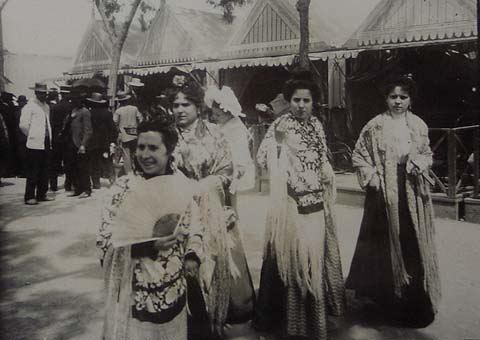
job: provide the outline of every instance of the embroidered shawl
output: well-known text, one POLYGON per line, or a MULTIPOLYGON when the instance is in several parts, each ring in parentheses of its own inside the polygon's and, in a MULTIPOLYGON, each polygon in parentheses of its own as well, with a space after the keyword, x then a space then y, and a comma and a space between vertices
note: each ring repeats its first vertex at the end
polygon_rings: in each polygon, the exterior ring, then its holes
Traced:
POLYGON ((314 116, 306 127, 292 117, 290 113, 277 119, 269 129, 259 149, 257 160, 260 165, 268 168, 270 175, 270 195, 265 238, 265 251, 270 244, 277 262, 278 269, 283 282, 287 285, 294 281, 305 294, 308 290, 318 298, 325 289, 327 303, 333 315, 343 315, 345 308, 345 292, 341 261, 336 230, 335 205, 336 193, 334 172, 327 158, 327 148, 322 125, 314 116), (324 251, 323 273, 313 271, 315 259, 310 258, 314 251, 303 246, 296 232, 295 220, 300 211, 304 213, 314 213, 300 209, 304 207, 315 207, 319 202, 323 207, 323 216, 325 220, 325 240, 324 247, 318 247, 324 251), (277 150, 278 145, 274 136, 277 126, 286 132, 286 140, 280 148, 280 155, 277 150), (297 195, 306 193, 307 199, 294 199, 297 195), (308 134, 304 133, 307 128, 308 134))
MULTIPOLYGON (((159 252, 158 256, 153 260, 147 257, 132 259, 132 245, 114 247, 111 242, 112 235, 115 231, 115 219, 119 212, 126 197, 135 189, 131 187, 132 183, 139 180, 132 174, 119 178, 111 190, 111 195, 107 196, 102 216, 102 221, 97 238, 97 243, 105 272, 106 308, 104 327, 104 340, 126 340, 128 319, 131 314, 132 304, 142 313, 146 310, 151 313, 164 314, 170 319, 173 311, 178 310, 175 305, 184 300, 186 285, 183 273, 183 258, 186 253, 194 252, 198 257, 202 259, 203 247, 203 228, 199 217, 198 206, 193 197, 185 213, 179 216, 178 225, 180 229, 178 241, 171 249, 159 252)), ((181 174, 175 174, 171 176, 184 176, 181 174)))

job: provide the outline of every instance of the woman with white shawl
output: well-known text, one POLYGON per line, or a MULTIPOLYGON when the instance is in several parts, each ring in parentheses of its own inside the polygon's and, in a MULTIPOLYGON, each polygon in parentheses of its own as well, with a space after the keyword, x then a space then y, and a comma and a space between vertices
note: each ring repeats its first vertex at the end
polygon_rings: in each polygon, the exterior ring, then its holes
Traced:
POLYGON ((220 89, 215 86, 209 86, 205 93, 205 104, 211 111, 210 119, 219 126, 220 130, 227 141, 231 151, 233 166, 233 179, 226 194, 226 210, 228 223, 228 239, 231 244, 230 252, 234 263, 232 273, 233 278, 230 290, 229 308, 226 323, 240 323, 250 320, 253 315, 255 297, 253 285, 242 242, 239 224, 241 220, 238 214, 237 201, 237 192, 253 189, 255 182, 255 166, 251 157, 249 147, 249 132, 239 117, 244 117, 240 104, 231 88, 224 86, 220 89))
POLYGON ((290 112, 276 119, 269 128, 257 154, 257 162, 270 171, 270 196, 265 237, 265 243, 259 295, 256 307, 256 317, 254 325, 257 330, 267 332, 278 331, 280 336, 320 340, 327 340, 327 310, 337 316, 344 313, 345 294, 341 263, 336 232, 334 210, 335 190, 333 170, 328 160, 325 134, 321 123, 312 113, 320 91, 308 72, 298 72, 285 85, 283 93, 285 98, 290 104, 290 112))

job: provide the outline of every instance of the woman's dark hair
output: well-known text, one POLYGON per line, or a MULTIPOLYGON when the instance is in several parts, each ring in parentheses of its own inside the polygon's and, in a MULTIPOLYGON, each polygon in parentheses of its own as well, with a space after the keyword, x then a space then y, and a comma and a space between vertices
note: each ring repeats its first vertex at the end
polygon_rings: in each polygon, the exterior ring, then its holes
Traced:
POLYGON ((295 91, 301 89, 306 89, 310 91, 312 97, 313 103, 318 103, 320 95, 320 91, 318 86, 313 80, 312 76, 310 72, 302 69, 297 69, 292 72, 291 77, 285 84, 282 92, 285 100, 290 101, 295 91))
POLYGON ((177 145, 178 139, 178 134, 174 124, 174 118, 160 116, 160 117, 150 121, 145 121, 139 124, 137 131, 138 136, 142 133, 149 132, 151 131, 160 133, 162 136, 162 140, 166 148, 168 153, 172 153, 177 145))
POLYGON ((166 94, 169 100, 170 106, 172 106, 175 99, 179 93, 183 93, 187 99, 195 104, 195 106, 200 107, 202 106, 204 99, 204 92, 202 88, 195 81, 191 80, 187 80, 187 82, 183 86, 177 87, 173 87, 167 90, 166 94))
POLYGON ((417 86, 415 81, 413 80, 412 75, 405 75, 403 76, 399 76, 395 78, 393 78, 385 85, 383 94, 386 99, 390 93, 397 87, 399 87, 404 91, 408 93, 411 99, 415 98, 417 94, 417 86))

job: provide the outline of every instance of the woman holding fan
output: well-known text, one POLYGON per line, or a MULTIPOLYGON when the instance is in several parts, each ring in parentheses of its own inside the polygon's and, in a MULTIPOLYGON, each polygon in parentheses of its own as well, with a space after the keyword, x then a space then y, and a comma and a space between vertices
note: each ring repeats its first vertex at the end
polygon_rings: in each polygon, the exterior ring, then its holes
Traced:
POLYGON ((108 340, 130 339, 141 340, 187 340, 186 281, 184 271, 194 274, 198 271, 202 249, 201 222, 198 213, 198 199, 194 198, 191 182, 181 172, 174 170, 172 154, 178 141, 176 129, 165 122, 152 121, 140 124, 138 128, 138 139, 135 155, 138 173, 120 177, 112 188, 102 216, 102 222, 97 240, 105 273, 106 293, 106 309, 103 339, 108 340))

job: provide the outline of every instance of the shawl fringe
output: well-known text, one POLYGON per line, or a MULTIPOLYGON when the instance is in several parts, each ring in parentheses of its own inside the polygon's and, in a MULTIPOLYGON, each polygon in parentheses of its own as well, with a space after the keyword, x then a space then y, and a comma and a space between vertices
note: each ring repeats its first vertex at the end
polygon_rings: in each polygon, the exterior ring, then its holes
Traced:
POLYGON ((292 216, 298 215, 296 202, 287 195, 287 165, 288 159, 285 148, 282 147, 278 158, 276 143, 270 143, 267 153, 268 168, 270 172, 270 197, 267 217, 264 250, 265 255, 269 246, 276 261, 281 279, 286 286, 297 285, 304 297, 308 292, 321 301, 325 291, 327 292, 327 302, 334 316, 344 314, 345 306, 345 293, 341 262, 335 228, 335 218, 334 209, 335 193, 334 174, 330 166, 331 173, 325 174, 332 180, 331 185, 325 186, 324 197, 325 241, 324 247, 320 247, 304 242, 309 239, 293 222, 292 216))

